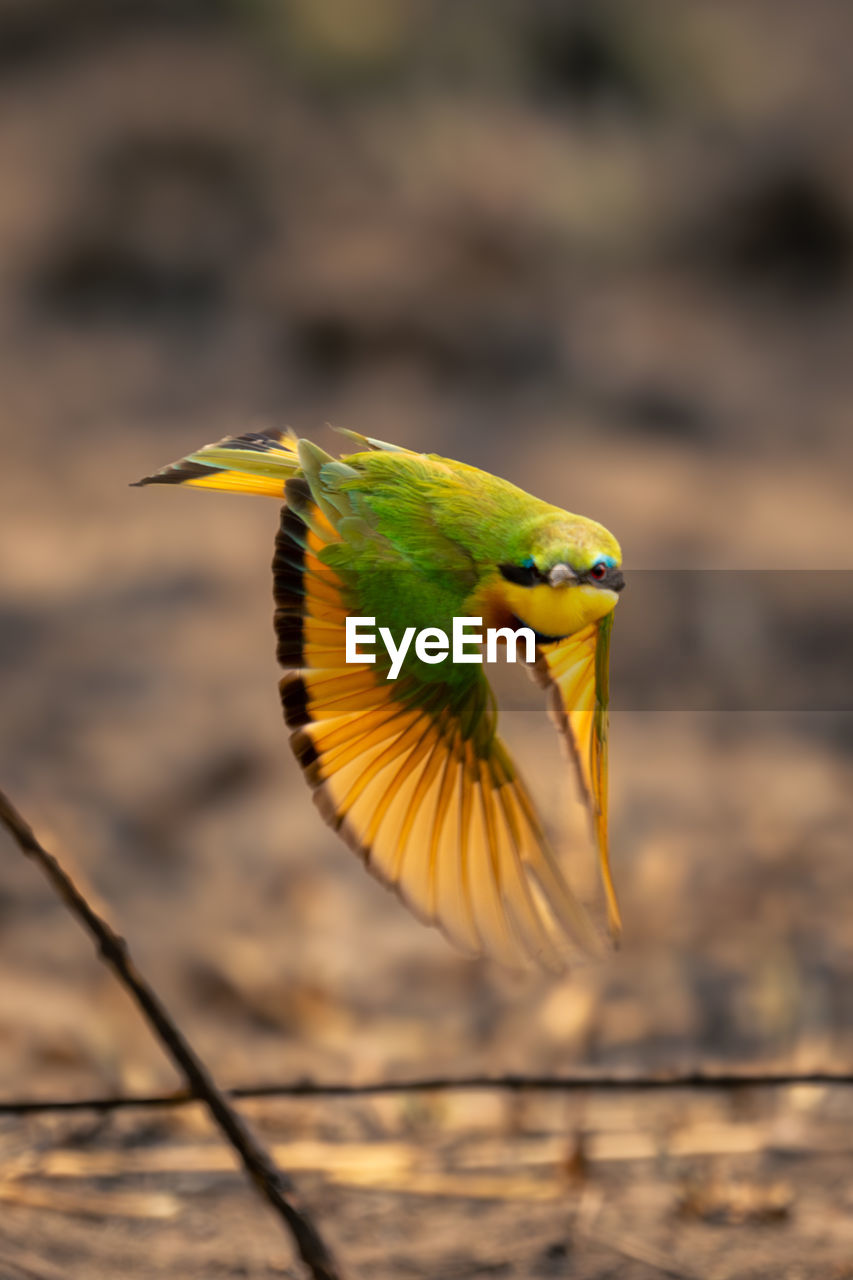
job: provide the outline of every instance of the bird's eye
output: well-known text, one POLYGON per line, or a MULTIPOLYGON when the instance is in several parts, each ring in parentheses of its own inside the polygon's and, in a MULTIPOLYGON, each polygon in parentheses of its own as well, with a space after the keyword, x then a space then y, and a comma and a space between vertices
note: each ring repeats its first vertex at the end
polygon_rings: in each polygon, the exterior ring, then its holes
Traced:
POLYGON ((607 571, 607 565, 603 562, 598 562, 591 567, 589 571, 589 576, 596 581, 600 581, 605 578, 607 571))

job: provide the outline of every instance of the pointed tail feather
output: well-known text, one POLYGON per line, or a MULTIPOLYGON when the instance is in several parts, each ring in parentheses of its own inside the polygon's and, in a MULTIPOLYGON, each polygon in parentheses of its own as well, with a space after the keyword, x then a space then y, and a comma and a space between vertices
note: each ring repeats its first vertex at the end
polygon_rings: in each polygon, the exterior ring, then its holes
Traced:
POLYGON ((297 473, 300 467, 295 438, 286 433, 270 432, 266 433, 248 433, 238 437, 227 437, 217 443, 206 445, 194 453, 136 482, 136 487, 151 484, 172 484, 223 491, 256 494, 284 499, 286 481, 297 473))

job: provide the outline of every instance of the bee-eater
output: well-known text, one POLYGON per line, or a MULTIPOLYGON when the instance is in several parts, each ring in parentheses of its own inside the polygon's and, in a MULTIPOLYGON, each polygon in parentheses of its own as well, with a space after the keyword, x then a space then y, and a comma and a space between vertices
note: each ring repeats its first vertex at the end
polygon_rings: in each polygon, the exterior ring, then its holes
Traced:
POLYGON ((620 545, 602 525, 536 499, 504 480, 462 463, 397 447, 346 431, 356 450, 336 460, 313 443, 276 432, 227 437, 139 481, 257 494, 284 500, 273 563, 281 697, 292 746, 323 816, 384 884, 392 888, 420 919, 439 926, 450 940, 470 953, 485 953, 513 968, 533 961, 559 972, 572 952, 600 950, 600 936, 564 878, 526 789, 498 733, 494 696, 478 659, 447 663, 425 646, 406 649, 394 680, 382 650, 347 663, 346 618, 374 622, 399 649, 409 628, 451 631, 454 618, 482 618, 484 627, 529 627, 535 635, 534 677, 550 692, 551 711, 569 748, 592 816, 612 936, 619 935, 619 914, 609 868, 607 840, 607 723, 609 642, 614 608, 623 585, 620 545))

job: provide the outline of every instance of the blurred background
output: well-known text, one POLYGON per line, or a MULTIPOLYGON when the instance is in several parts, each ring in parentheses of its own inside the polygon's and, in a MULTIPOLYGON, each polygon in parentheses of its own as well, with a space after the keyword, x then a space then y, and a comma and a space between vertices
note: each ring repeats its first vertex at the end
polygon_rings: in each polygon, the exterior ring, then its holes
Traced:
MULTIPOLYGON (((849 672, 853 334, 853 11, 830 0, 752 0, 746 4, 379 0, 0 0, 0 765, 3 785, 45 837, 96 889, 147 971, 223 1082, 455 1073, 730 1064, 838 1067, 853 1060, 851 813, 852 700, 825 683, 812 711, 808 684, 786 697, 799 670, 849 672), (270 577, 275 504, 127 484, 223 434, 285 424, 335 450, 328 422, 478 465, 614 530, 632 570, 729 570, 741 602, 693 586, 689 626, 675 572, 642 611, 643 573, 625 594, 614 635, 613 854, 626 924, 622 953, 565 979, 513 978, 459 956, 375 885, 320 821, 288 749, 276 688, 270 577), (755 697, 739 663, 770 646, 776 626, 788 645, 778 676, 755 697), (719 699, 694 678, 698 626, 731 684, 719 699), (745 569, 787 584, 783 620, 768 624, 745 569), (664 697, 671 669, 687 681, 685 697, 664 697)), ((171 1069, 36 874, 3 839, 0 885, 0 1087, 5 1098, 171 1087, 171 1069)), ((683 1190, 697 1170, 688 1162, 594 1165, 621 1222, 709 1275, 853 1276, 849 1196, 824 1139, 852 1116, 839 1094, 805 1090, 752 1101, 749 1177, 776 1179, 779 1132, 810 1135, 773 1235, 746 1209, 710 1223, 683 1190)), ((567 1205, 477 1206, 483 1228, 471 1239, 470 1204, 331 1190, 319 1179, 314 1194, 369 1275, 647 1275, 650 1263, 566 1243, 567 1205)), ((81 1218, 6 1204, 0 1242, 79 1267, 73 1274, 268 1274, 272 1230, 222 1175, 170 1225, 81 1218)), ((694 1121, 699 1101, 678 1097, 651 1105, 419 1101, 258 1112, 268 1129, 376 1139, 415 1133, 440 1154, 472 1132, 672 1131, 694 1121)), ((509 734, 582 887, 590 883, 580 815, 548 723, 510 714, 509 734)), ((87 1137, 64 1121, 1 1121, 6 1153, 87 1137)), ((97 1129, 105 1145, 139 1140, 139 1119, 97 1129)), ((701 1103, 703 1123, 729 1124, 726 1099, 701 1103)), ((161 1118, 143 1131, 152 1142, 191 1121, 161 1118)))

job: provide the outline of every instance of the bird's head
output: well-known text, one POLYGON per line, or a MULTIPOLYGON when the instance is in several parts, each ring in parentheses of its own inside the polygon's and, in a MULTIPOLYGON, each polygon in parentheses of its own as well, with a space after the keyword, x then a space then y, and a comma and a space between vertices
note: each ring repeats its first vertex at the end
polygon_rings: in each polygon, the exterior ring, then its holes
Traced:
POLYGON ((566 514, 558 520, 550 519, 524 531, 526 536, 516 543, 514 556, 498 564, 490 582, 489 598, 493 608, 519 625, 530 626, 541 643, 571 635, 611 612, 624 585, 619 544, 604 527, 590 520, 566 514))

